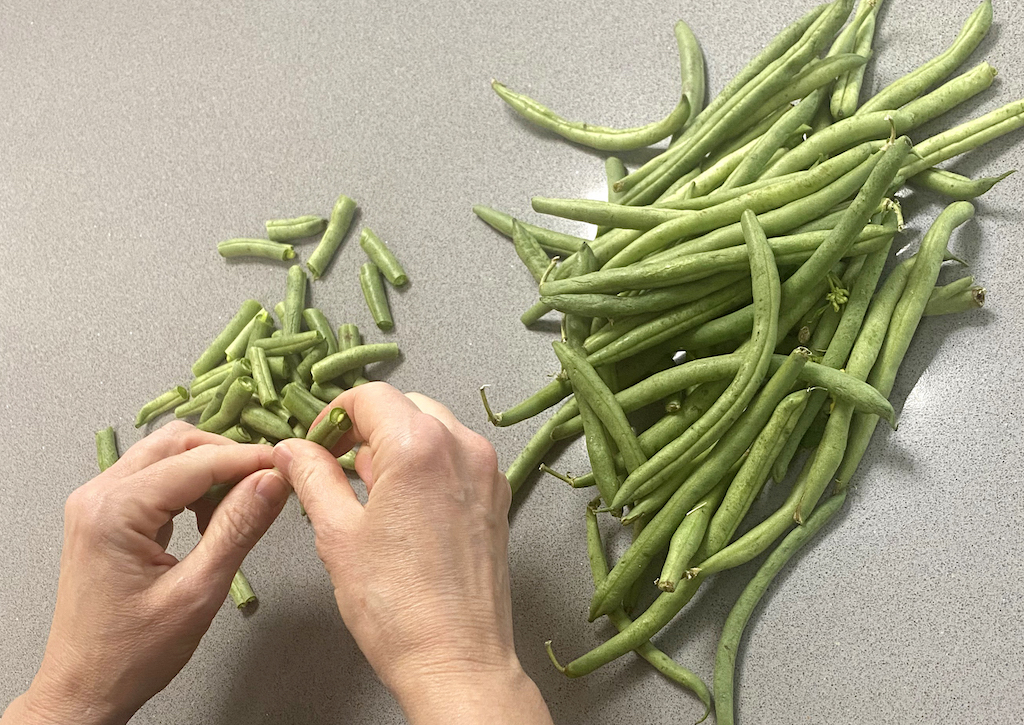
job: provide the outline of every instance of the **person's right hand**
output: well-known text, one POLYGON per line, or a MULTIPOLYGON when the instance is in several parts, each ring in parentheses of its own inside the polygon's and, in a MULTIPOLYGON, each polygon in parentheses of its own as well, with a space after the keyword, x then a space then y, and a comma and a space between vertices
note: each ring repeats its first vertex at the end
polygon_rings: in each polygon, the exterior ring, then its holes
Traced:
POLYGON ((317 550, 331 577, 340 614, 368 660, 414 723, 494 722, 547 723, 552 722, 538 690, 522 669, 514 651, 507 555, 510 488, 497 466, 495 450, 484 438, 463 426, 445 406, 418 394, 405 395, 383 383, 369 383, 345 392, 331 405, 348 411, 354 426, 333 453, 313 443, 294 439, 281 442, 274 449, 274 464, 291 481, 315 529, 317 550), (368 488, 368 502, 362 506, 334 456, 360 443, 355 468, 368 488))

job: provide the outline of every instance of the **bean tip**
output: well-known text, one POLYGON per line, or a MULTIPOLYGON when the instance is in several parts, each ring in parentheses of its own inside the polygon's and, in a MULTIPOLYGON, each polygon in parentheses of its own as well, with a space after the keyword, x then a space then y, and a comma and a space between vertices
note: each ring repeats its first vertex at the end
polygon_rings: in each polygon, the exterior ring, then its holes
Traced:
POLYGON ((482 385, 479 390, 480 396, 487 416, 490 423, 499 428, 501 424, 501 414, 494 414, 489 404, 486 392, 486 390, 490 385, 482 385))
POLYGON ((676 588, 675 583, 669 580, 659 578, 656 580, 656 584, 659 590, 668 593, 674 592, 676 588))
POLYGON ((566 671, 565 666, 561 665, 554 653, 552 645, 552 640, 547 640, 545 643, 545 648, 549 658, 554 666, 561 673, 565 675, 566 671))

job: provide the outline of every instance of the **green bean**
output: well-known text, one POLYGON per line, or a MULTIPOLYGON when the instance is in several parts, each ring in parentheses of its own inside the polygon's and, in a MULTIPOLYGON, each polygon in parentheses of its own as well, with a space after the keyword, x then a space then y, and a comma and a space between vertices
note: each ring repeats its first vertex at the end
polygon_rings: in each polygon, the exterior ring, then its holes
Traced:
POLYGON ((335 255, 350 227, 357 206, 355 201, 344 195, 340 195, 333 206, 328 224, 318 245, 307 261, 306 265, 315 281, 321 278, 335 255))
POLYGON ((583 423, 587 453, 596 486, 603 501, 610 506, 621 480, 616 468, 612 445, 607 429, 596 412, 586 401, 586 395, 582 396, 577 394, 576 398, 583 423))
POLYGON ((392 285, 400 287, 408 283, 408 277, 402 266, 395 255, 369 227, 364 227, 360 236, 360 245, 373 263, 377 266, 392 285))
POLYGON ((779 279, 774 257, 753 212, 743 214, 744 230, 750 252, 750 261, 756 322, 748 349, 733 381, 716 403, 681 436, 656 454, 637 470, 631 471, 612 505, 618 507, 631 501, 631 496, 658 476, 669 464, 681 466, 712 445, 735 422, 757 390, 767 371, 777 332, 779 305, 779 279))
POLYGON ((316 215, 306 215, 293 218, 269 220, 265 223, 267 235, 270 240, 277 242, 288 242, 307 238, 322 233, 327 228, 328 220, 316 215))
POLYGON ((656 583, 660 591, 673 592, 683 576, 692 557, 703 539, 709 521, 721 503, 730 483, 727 475, 687 513, 671 538, 666 559, 660 575, 656 583))
POLYGON ((638 127, 625 129, 617 129, 580 122, 569 121, 525 95, 512 91, 494 79, 491 84, 495 92, 514 110, 528 120, 573 142, 596 149, 610 151, 636 150, 653 144, 670 136, 684 125, 691 114, 688 99, 684 93, 670 114, 662 120, 638 127))
POLYGON ((222 436, 239 443, 250 443, 252 440, 252 435, 247 429, 240 425, 235 425, 221 433, 222 436))
MULTIPOLYGON (((954 202, 945 209, 923 238, 919 252, 915 257, 919 259, 909 271, 905 288, 896 305, 873 367, 867 381, 883 395, 891 393, 896 374, 920 320, 934 285, 947 243, 954 228, 973 216, 974 208, 969 202, 954 202)), ((835 475, 837 490, 844 490, 863 456, 875 427, 876 419, 868 414, 859 413, 853 416, 842 462, 835 475)))
POLYGON ((710 294, 744 281, 748 275, 742 272, 724 272, 712 275, 702 280, 646 292, 637 296, 577 293, 541 297, 542 302, 561 312, 601 318, 623 318, 653 312, 663 312, 704 297, 710 294))
MULTIPOLYGON (((523 222, 519 222, 528 231, 532 234, 546 251, 553 254, 567 255, 576 252, 585 240, 578 237, 557 232, 523 222)), ((511 238, 512 232, 513 217, 483 205, 475 205, 472 210, 478 217, 494 229, 511 238)))
MULTIPOLYGON (((897 134, 906 133, 936 118, 991 86, 997 73, 989 63, 982 63, 970 71, 948 82, 934 91, 897 110, 877 111, 870 113, 857 112, 854 116, 842 120, 811 136, 764 172, 763 176, 772 177, 788 174, 807 168, 818 159, 862 141, 882 139, 888 136, 894 127, 897 134)), ((915 150, 916 155, 922 153, 919 143, 915 150)))
POLYGON ((857 112, 858 114, 898 108, 906 104, 947 76, 965 61, 968 56, 976 49, 986 34, 992 22, 992 11, 991 0, 984 0, 970 16, 951 46, 944 52, 888 86, 866 102, 857 112))
POLYGON ((804 197, 823 188, 861 164, 871 156, 870 148, 860 146, 822 164, 812 171, 795 175, 788 181, 757 189, 712 207, 695 210, 678 210, 668 207, 634 207, 593 200, 568 200, 533 197, 532 204, 536 211, 592 223, 645 230, 660 229, 660 235, 643 235, 610 260, 604 267, 620 267, 636 262, 648 253, 659 250, 683 235, 694 236, 717 229, 727 224, 737 222, 743 210, 751 209, 756 213, 763 213, 804 197))
POLYGON ((705 551, 719 551, 729 543, 766 481, 776 457, 780 453, 782 445, 788 440, 810 399, 811 390, 801 390, 789 395, 779 403, 765 427, 758 435, 751 447, 747 458, 707 527, 705 551))
POLYGON ((333 354, 338 351, 338 341, 330 324, 323 312, 315 307, 306 307, 302 313, 307 329, 319 332, 326 344, 326 349, 328 354, 333 354))
POLYGON ((317 443, 330 451, 341 439, 344 433, 351 429, 352 424, 345 410, 339 407, 331 408, 330 413, 313 426, 305 437, 306 439, 317 443))
POLYGON ((538 301, 531 306, 527 311, 523 313, 520 319, 524 326, 529 327, 536 323, 547 314, 552 311, 552 308, 542 302, 538 301))
POLYGON ((570 379, 571 384, 579 399, 592 407, 597 419, 604 427, 622 456, 627 471, 631 472, 642 466, 647 460, 623 411, 604 382, 582 354, 564 343, 554 342, 553 347, 558 358, 570 379))
POLYGON ((267 310, 261 310, 255 317, 245 346, 245 350, 243 356, 248 356, 249 351, 255 341, 272 336, 275 328, 271 315, 267 310))
POLYGON ((253 347, 263 349, 268 357, 277 357, 288 356, 304 352, 325 342, 323 336, 316 330, 285 334, 275 337, 265 338, 254 342, 253 347))
MULTIPOLYGON (((849 72, 838 79, 833 89, 830 102, 830 110, 833 118, 839 120, 854 115, 857 109, 866 66, 862 66, 849 72)), ((868 2, 862 1, 857 13, 861 8, 866 6, 871 8, 856 32, 854 40, 854 52, 865 57, 869 57, 872 51, 873 43, 877 20, 877 12, 881 5, 882 0, 875 0, 868 2)))
MULTIPOLYGON (((563 340, 575 349, 583 350, 592 328, 594 321, 590 316, 574 314, 564 314, 562 322, 562 334, 563 340)), ((588 244, 581 247, 577 272, 583 274, 599 270, 599 264, 588 244)))
POLYGON ((908 178, 935 164, 971 149, 1020 127, 1024 113, 1024 98, 1000 107, 988 113, 928 138, 915 145, 913 160, 904 171, 903 176, 908 178), (928 162, 936 158, 940 159, 934 163, 928 162))
POLYGON ((512 237, 515 250, 520 259, 537 282, 539 283, 549 268, 551 260, 533 235, 521 224, 517 220, 513 220, 512 237))
POLYGON ((321 400, 301 386, 294 383, 287 383, 283 389, 282 405, 301 423, 307 427, 311 426, 321 411, 326 407, 326 403, 321 400))
POLYGON ((645 180, 643 184, 635 183, 636 173, 618 183, 620 189, 629 189, 621 202, 633 204, 645 204, 655 200, 682 174, 690 169, 727 135, 739 133, 757 121, 757 112, 771 111, 809 92, 794 78, 811 58, 817 55, 842 23, 852 6, 852 0, 840 0, 831 6, 792 49, 762 72, 763 80, 754 79, 752 88, 721 114, 721 118, 713 125, 701 126, 706 131, 688 143, 682 142, 668 152, 672 159, 660 165, 658 173, 645 180), (799 84, 798 95, 787 95, 786 89, 796 89, 799 84))
POLYGON ((306 274, 300 265, 292 265, 288 271, 286 293, 284 304, 284 315, 282 319, 282 330, 284 335, 293 335, 301 332, 303 323, 303 312, 305 308, 306 293, 308 281, 306 274))
POLYGON ((252 377, 257 387, 257 395, 261 405, 266 406, 280 399, 273 382, 266 351, 258 346, 254 346, 250 352, 249 359, 252 377))
POLYGON ((262 310, 262 306, 258 301, 249 299, 244 302, 239 311, 196 361, 192 366, 193 375, 197 377, 217 367, 224 359, 225 352, 228 346, 248 323, 254 317, 262 310))
POLYGON ((219 242, 217 246, 218 253, 225 258, 253 257, 284 261, 293 259, 296 255, 294 248, 291 244, 283 244, 270 240, 246 238, 235 238, 219 242))
POLYGON ((215 388, 227 375, 233 363, 231 362, 226 362, 194 378, 189 385, 190 391, 193 396, 197 395, 211 388, 215 388))
POLYGON ((380 271, 371 261, 362 265, 360 272, 360 282, 365 300, 378 328, 384 331, 392 330, 394 325, 383 284, 380 271))
POLYGON ((180 419, 201 413, 209 403, 217 395, 217 388, 210 388, 204 390, 198 394, 193 393, 192 397, 175 408, 175 416, 180 419))
POLYGON ((229 591, 230 598, 238 609, 243 609, 257 602, 258 600, 247 579, 240 569, 234 575, 229 591))
POLYGON ((300 422, 297 421, 291 424, 292 437, 301 438, 306 438, 309 433, 309 428, 305 426, 300 422))
POLYGON ((332 380, 350 370, 357 369, 368 364, 396 359, 400 352, 398 345, 394 343, 382 343, 378 344, 363 345, 340 351, 314 365, 312 369, 313 379, 319 383, 332 380))
POLYGON ((257 320, 261 314, 266 314, 266 310, 262 310, 252 319, 245 326, 228 346, 225 351, 226 361, 231 362, 240 358, 245 357, 247 345, 257 320))
MULTIPOLYGON (((571 392, 571 388, 565 375, 562 373, 530 397, 509 409, 498 413, 493 412, 487 399, 486 392, 487 386, 481 386, 480 393, 484 407, 490 422, 497 427, 506 427, 535 416, 566 398, 571 392)), ((572 415, 576 415, 577 411, 573 410, 572 415)))
MULTIPOLYGON (((620 268, 606 269, 587 275, 542 283, 540 289, 542 296, 577 294, 607 294, 633 290, 653 290, 705 279, 713 274, 740 271, 748 262, 749 253, 745 246, 731 246, 725 248, 643 262, 620 268)), ((800 263, 814 255, 835 233, 835 229, 771 238, 769 244, 780 265, 800 263)), ((888 236, 895 230, 893 226, 865 225, 853 233, 854 243, 868 244, 888 236)), ((850 253, 848 248, 843 256, 850 253)))
POLYGON ((354 448, 337 458, 339 465, 346 470, 351 471, 355 471, 355 459, 359 448, 354 448))
MULTIPOLYGON (((605 167, 607 186, 608 201, 616 201, 620 195, 613 187, 617 181, 627 175, 628 172, 623 162, 619 158, 612 156, 605 159, 605 167)), ((602 233, 599 231, 598 236, 602 233)))
POLYGON ((933 291, 923 312, 923 316, 931 316, 949 314, 969 311, 983 307, 985 301, 986 291, 983 287, 974 286, 974 281, 973 277, 968 276, 941 287, 936 287, 933 291))
MULTIPOLYGON (((813 254, 782 286, 783 306, 794 311, 800 311, 799 300, 815 299, 818 293, 811 293, 812 288, 821 283, 827 272, 848 252, 853 241, 877 208, 909 150, 910 142, 902 136, 878 154, 880 158, 852 204, 844 212, 839 223, 813 254)), ((703 325, 680 338, 684 348, 703 347, 727 340, 747 330, 752 309, 748 307, 703 325)))
MULTIPOLYGON (((702 50, 696 36, 685 22, 681 20, 674 25, 674 32, 677 44, 680 63, 680 73, 683 95, 687 100, 689 108, 689 116, 681 130, 692 126, 703 109, 706 90, 706 75, 702 50)), ((624 168, 620 178, 626 176, 624 168)))
POLYGON ((276 414, 254 403, 250 403, 242 407, 240 414, 240 421, 247 428, 270 439, 283 440, 294 436, 294 432, 291 426, 276 414))
POLYGON ((793 134, 796 130, 809 122, 822 102, 824 95, 823 90, 816 90, 782 116, 776 122, 760 139, 723 184, 721 188, 727 190, 753 183, 766 167, 771 158, 793 134))
MULTIPOLYGON (((699 677, 673 660, 649 642, 643 642, 636 648, 636 652, 667 678, 695 693, 706 708, 704 716, 698 723, 702 722, 710 712, 711 700, 709 691, 699 677)), ((597 587, 608 575, 608 565, 601 540, 596 513, 592 505, 586 508, 586 519, 588 550, 588 558, 594 583, 597 587)), ((608 615, 614 626, 621 631, 627 628, 632 622, 621 608, 608 615)), ((546 644, 550 650, 550 641, 546 644)))
POLYGON ((845 492, 831 497, 805 525, 790 533, 765 561, 743 591, 727 617, 718 646, 715 660, 714 683, 716 718, 719 725, 732 725, 734 718, 733 712, 735 664, 737 654, 744 630, 754 610, 774 578, 796 552, 804 545, 839 511, 845 500, 845 492))
POLYGON ((116 441, 115 433, 113 427, 108 427, 96 432, 95 437, 95 441, 97 457, 97 461, 100 472, 104 471, 111 467, 119 458, 116 441))
MULTIPOLYGON (((855 280, 843 280, 852 289, 841 316, 836 315, 836 323, 831 332, 816 333, 811 346, 815 349, 826 348, 821 361, 823 366, 838 369, 845 364, 855 343, 888 256, 888 249, 869 254, 855 280)), ((774 464, 773 477, 777 482, 784 479, 801 440, 816 418, 830 392, 825 388, 813 391, 804 411, 774 464)), ((891 425, 895 425, 894 415, 888 419, 891 425)))
POLYGON ((618 190, 625 191, 639 186, 664 173, 676 161, 710 134, 714 137, 707 146, 713 146, 720 142, 726 128, 733 126, 724 122, 739 104, 754 91, 759 89, 778 67, 793 55, 796 47, 810 35, 820 30, 824 17, 834 13, 834 7, 829 4, 816 8, 786 28, 726 86, 723 90, 695 120, 685 133, 675 140, 668 151, 642 166, 617 184, 618 190))
POLYGON ((550 436, 550 430, 571 416, 573 410, 578 410, 575 405, 567 414, 565 406, 551 416, 536 432, 514 461, 506 469, 505 474, 514 496, 528 476, 536 470, 543 458, 555 443, 550 436))
POLYGON ((219 433, 229 428, 239 421, 242 410, 249 402, 256 391, 256 385, 251 377, 243 376, 234 379, 223 398, 220 408, 213 416, 198 424, 197 428, 208 432, 219 433))
POLYGON ((189 399, 189 391, 182 386, 176 386, 143 406, 138 413, 135 422, 135 427, 139 428, 164 413, 173 409, 180 404, 189 399))
POLYGON ((311 370, 313 365, 327 357, 328 356, 326 343, 321 343, 308 351, 303 357, 295 369, 295 375, 302 380, 305 385, 309 385, 313 382, 312 379, 311 370))
POLYGON ((597 366, 618 362, 677 337, 684 332, 745 305, 751 299, 752 291, 745 284, 723 289, 668 312, 627 332, 620 337, 589 354, 587 358, 590 364, 597 366))
POLYGON ((291 371, 286 357, 269 357, 268 362, 272 376, 277 381, 286 381, 291 380, 291 371))
POLYGON ((928 168, 907 180, 914 186, 925 189, 942 195, 952 199, 965 201, 973 199, 986 193, 998 183, 1017 171, 1011 170, 995 177, 988 177, 975 180, 952 172, 936 168, 928 168))
MULTIPOLYGON (((357 326, 351 323, 345 323, 339 327, 339 345, 338 352, 343 351, 363 344, 363 338, 357 326)), ((342 381, 345 386, 350 388, 355 386, 358 378, 365 378, 365 368, 361 366, 357 368, 347 372, 342 375, 342 381)))
MULTIPOLYGON (((319 400, 325 403, 331 402, 338 397, 345 391, 343 387, 330 383, 318 383, 314 382, 310 388, 310 392, 319 400)), ((368 381, 363 378, 361 382, 356 384, 361 384, 368 381)))
POLYGON ((735 423, 716 444, 702 464, 687 475, 685 482, 676 490, 637 540, 626 552, 611 572, 606 587, 595 593, 590 609, 591 619, 603 613, 620 598, 623 585, 628 585, 650 558, 667 544, 686 514, 700 499, 714 488, 742 457, 775 409, 791 388, 800 369, 809 356, 805 349, 792 353, 785 365, 776 372, 735 423))

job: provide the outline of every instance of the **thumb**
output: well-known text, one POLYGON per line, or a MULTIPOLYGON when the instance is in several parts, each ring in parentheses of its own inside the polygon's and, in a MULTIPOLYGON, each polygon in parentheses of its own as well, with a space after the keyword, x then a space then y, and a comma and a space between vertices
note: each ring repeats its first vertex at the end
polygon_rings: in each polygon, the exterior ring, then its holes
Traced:
POLYGON ((290 490, 284 477, 274 468, 255 472, 235 485, 213 512, 207 527, 195 549, 177 566, 184 567, 206 586, 228 589, 232 578, 249 552, 264 534, 282 510, 287 500, 290 490))
POLYGON ((291 484, 314 526, 332 523, 331 519, 346 521, 361 512, 362 508, 346 475, 334 455, 319 444, 301 439, 288 439, 278 443, 274 448, 273 459, 275 465, 291 484))

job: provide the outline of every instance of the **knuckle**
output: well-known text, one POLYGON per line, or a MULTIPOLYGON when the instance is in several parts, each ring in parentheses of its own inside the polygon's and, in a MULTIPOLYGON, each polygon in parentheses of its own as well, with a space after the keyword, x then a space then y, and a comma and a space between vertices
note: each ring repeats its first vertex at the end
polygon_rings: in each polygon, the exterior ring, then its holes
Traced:
POLYGON ((442 422, 430 415, 422 413, 414 417, 408 435, 402 437, 398 442, 399 452, 403 459, 411 465, 423 465, 439 459, 452 451, 453 436, 446 426, 442 422))
POLYGON ((177 437, 186 434, 195 429, 193 425, 183 420, 174 420, 161 427, 158 432, 163 435, 169 437, 177 437))
POLYGON ((220 528, 220 533, 230 545, 237 549, 248 549, 259 535, 259 525, 258 518, 255 512, 246 507, 225 507, 222 514, 223 524, 220 528))
POLYGON ((478 466, 492 472, 497 472, 498 468, 498 459, 496 451, 491 443, 484 437, 476 433, 470 433, 466 441, 466 446, 470 455, 478 466))

